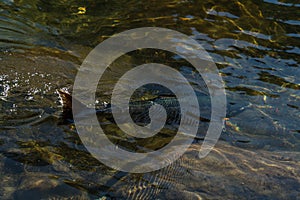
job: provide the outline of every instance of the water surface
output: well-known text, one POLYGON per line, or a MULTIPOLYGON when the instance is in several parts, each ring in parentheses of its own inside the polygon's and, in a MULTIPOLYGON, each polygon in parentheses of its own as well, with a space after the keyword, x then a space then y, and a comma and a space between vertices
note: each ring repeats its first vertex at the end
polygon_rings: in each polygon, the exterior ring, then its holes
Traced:
MULTIPOLYGON (((71 196, 75 199, 198 199, 296 199, 300 194, 300 91, 300 17, 299 2, 290 0, 237 1, 89 1, 1 0, 0 7, 0 171, 2 179, 0 194, 1 199, 23 199, 27 197, 34 199, 66 198, 71 196), (135 28, 148 26, 168 28, 182 32, 197 40, 213 58, 225 83, 228 107, 226 125, 218 144, 208 157, 202 160, 197 159, 196 154, 209 121, 201 121, 198 138, 183 157, 167 168, 152 173, 138 174, 129 174, 116 171, 105 166, 91 156, 82 144, 73 123, 63 123, 60 116, 62 108, 58 101, 57 89, 71 87, 81 63, 89 52, 99 43, 116 33, 135 28)), ((171 65, 185 75, 199 94, 206 94, 199 75, 195 75, 193 67, 181 59, 164 51, 152 50, 143 50, 130 53, 117 60, 99 85, 97 93, 100 103, 109 99, 114 82, 126 71, 142 63, 156 62, 171 65)), ((167 129, 163 136, 151 142, 138 142, 127 137, 109 120, 103 120, 103 126, 113 141, 132 150, 140 150, 139 148, 153 148, 164 145, 173 131, 167 129)), ((160 95, 155 91, 142 91, 143 95, 160 95)), ((204 105, 210 105, 204 99, 204 105)))

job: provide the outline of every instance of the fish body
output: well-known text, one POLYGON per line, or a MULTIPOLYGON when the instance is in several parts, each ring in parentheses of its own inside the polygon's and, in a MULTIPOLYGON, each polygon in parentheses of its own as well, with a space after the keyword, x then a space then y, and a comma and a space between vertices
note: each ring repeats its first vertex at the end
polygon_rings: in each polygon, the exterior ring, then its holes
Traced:
MULTIPOLYGON (((132 119, 135 123, 144 125, 150 123, 151 119, 149 117, 149 110, 151 106, 159 104, 159 105, 163 106, 153 112, 163 112, 159 109, 165 109, 167 113, 167 124, 176 123, 178 125, 181 119, 181 115, 180 104, 176 97, 171 95, 161 95, 145 100, 134 100, 129 102, 129 106, 126 108, 116 108, 117 112, 124 113, 129 111, 130 115, 132 119)), ((63 108, 63 118, 69 120, 69 121, 73 119, 72 108, 72 104, 77 107, 79 111, 82 110, 89 110, 86 105, 83 104, 77 100, 73 98, 71 94, 66 91, 62 90, 58 90, 59 95, 61 99, 61 101, 63 108)), ((97 115, 108 115, 112 113, 112 105, 109 103, 104 103, 102 107, 96 110, 97 115)), ((191 118, 195 118, 192 120, 197 120, 209 122, 209 114, 204 117, 202 116, 196 116, 196 114, 191 113, 191 118)), ((91 112, 95 112, 95 110, 90 108, 91 112)), ((187 101, 184 103, 189 103, 187 97, 187 101)), ((82 114, 90 114, 90 112, 82 114)))

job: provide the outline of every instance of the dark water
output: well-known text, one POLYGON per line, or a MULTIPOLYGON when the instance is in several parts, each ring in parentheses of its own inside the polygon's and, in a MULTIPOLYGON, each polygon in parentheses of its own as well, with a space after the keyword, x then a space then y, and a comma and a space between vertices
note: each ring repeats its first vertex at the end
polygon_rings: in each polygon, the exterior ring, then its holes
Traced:
MULTIPOLYGON (((91 1, 1 0, 0 7, 0 173, 1 179, 0 199, 173 199, 300 199, 300 59, 300 2, 291 0, 236 1, 91 1), (227 116, 226 125, 217 146, 207 158, 200 160, 195 156, 203 135, 197 140, 183 157, 168 167, 155 172, 142 174, 129 174, 110 169, 92 157, 83 146, 72 123, 62 123, 60 106, 56 89, 72 87, 76 73, 85 57, 96 45, 114 34, 130 29, 149 26, 173 29, 188 35, 197 40, 213 58, 225 83, 227 99, 227 116)), ((116 61, 98 89, 98 93, 102 101, 108 101, 114 81, 125 71, 146 62, 156 62, 174 65, 195 86, 199 79, 193 75, 193 68, 183 61, 172 59, 168 53, 161 51, 142 50, 128 54, 116 61)), ((106 121, 103 126, 110 134, 112 140, 133 149, 137 142, 122 135, 113 123, 106 121)), ((161 137, 143 146, 149 148, 164 145, 168 139, 161 137)), ((200 124, 203 129, 209 124, 204 119, 200 124)), ((167 130, 164 136, 169 136, 167 130)))

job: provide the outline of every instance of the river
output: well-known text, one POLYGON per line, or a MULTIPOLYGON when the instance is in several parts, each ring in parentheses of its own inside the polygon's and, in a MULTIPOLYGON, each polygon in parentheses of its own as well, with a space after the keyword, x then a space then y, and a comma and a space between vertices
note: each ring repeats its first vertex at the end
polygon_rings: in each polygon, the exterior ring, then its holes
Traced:
MULTIPOLYGON (((300 21, 300 3, 295 0, 272 0, 194 1, 190 0, 154 1, 127 1, 83 0, 79 1, 13 0, 0 0, 0 170, 1 184, 0 199, 180 199, 300 199, 300 21), (83 61, 93 48, 113 35, 127 30, 143 27, 160 27, 178 31, 197 41, 209 54, 215 63, 224 82, 227 101, 227 114, 223 130, 216 146, 206 158, 200 160, 196 155, 203 138, 203 133, 199 134, 185 154, 172 164, 157 171, 145 173, 127 173, 110 168, 94 158, 82 144, 74 123, 62 118, 62 109, 57 90, 62 89, 71 91, 77 73, 83 61)), ((188 79, 197 91, 204 89, 199 84, 199 77, 194 75, 195 69, 187 62, 166 51, 149 49, 130 52, 116 60, 99 85, 96 93, 101 102, 108 102, 115 82, 126 71, 141 64, 155 62, 173 66, 188 79)), ((104 120, 102 126, 108 133, 114 143, 134 151, 141 147, 153 149, 164 146, 170 141, 169 135, 172 130, 167 130, 151 141, 128 139, 112 121, 104 120)), ((201 120, 200 129, 206 131, 210 120, 201 120)), ((154 95, 146 92, 142 91, 142 95, 154 95)))

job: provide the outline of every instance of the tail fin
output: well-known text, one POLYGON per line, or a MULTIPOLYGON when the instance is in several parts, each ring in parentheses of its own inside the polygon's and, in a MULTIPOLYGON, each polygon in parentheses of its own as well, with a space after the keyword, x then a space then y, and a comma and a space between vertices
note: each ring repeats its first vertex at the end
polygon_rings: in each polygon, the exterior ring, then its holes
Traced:
POLYGON ((66 90, 61 89, 57 90, 57 91, 61 100, 61 103, 63 107, 63 112, 71 112, 72 110, 72 97, 66 90))
POLYGON ((81 108, 83 109, 87 107, 79 101, 71 97, 73 96, 67 91, 63 89, 61 89, 57 90, 57 91, 61 100, 61 102, 63 110, 63 118, 68 119, 66 120, 71 120, 73 119, 72 108, 72 104, 78 108, 81 109, 81 108))

